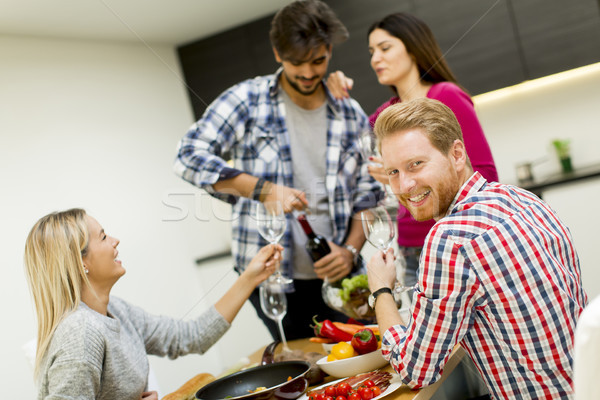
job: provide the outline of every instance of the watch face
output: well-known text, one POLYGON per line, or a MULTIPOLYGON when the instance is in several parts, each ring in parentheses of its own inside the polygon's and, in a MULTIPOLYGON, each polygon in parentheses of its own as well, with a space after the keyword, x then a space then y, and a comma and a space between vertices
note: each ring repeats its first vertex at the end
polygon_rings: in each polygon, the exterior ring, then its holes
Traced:
POLYGON ((372 308, 374 308, 375 304, 375 298, 372 293, 368 297, 368 305, 372 308))

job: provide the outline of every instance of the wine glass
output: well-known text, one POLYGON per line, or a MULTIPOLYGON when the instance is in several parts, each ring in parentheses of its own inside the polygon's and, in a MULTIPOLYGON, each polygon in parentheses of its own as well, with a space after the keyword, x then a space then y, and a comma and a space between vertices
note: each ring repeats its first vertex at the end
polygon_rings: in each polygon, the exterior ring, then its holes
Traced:
POLYGON ((366 163, 373 164, 379 164, 373 162, 369 160, 370 157, 379 155, 376 146, 376 142, 375 138, 372 133, 370 129, 365 129, 359 133, 357 143, 361 154, 366 163))
POLYGON ((287 352, 291 351, 287 344, 287 342, 283 328, 282 321, 287 312, 287 300, 283 285, 273 282, 264 282, 260 287, 259 291, 261 308, 267 317, 273 320, 277 323, 280 335, 283 345, 283 350, 287 352))
MULTIPOLYGON (((371 130, 365 129, 359 133, 357 142, 361 155, 367 164, 374 166, 382 167, 383 164, 368 160, 371 157, 381 157, 377 148, 376 139, 371 130)), ((396 213, 398 206, 398 201, 393 193, 389 184, 385 184, 385 188, 383 202, 386 207, 396 213)))
POLYGON ((382 206, 379 206, 363 211, 361 217, 363 230, 368 241, 375 247, 385 253, 390 247, 395 236, 395 226, 386 208, 382 206))
MULTIPOLYGON (((362 225, 366 238, 373 246, 380 250, 385 254, 390 247, 396 234, 395 225, 386 208, 386 207, 379 205, 379 206, 363 211, 361 215, 362 225)), ((413 287, 405 286, 402 281, 397 279, 395 285, 394 290, 398 293, 406 292, 413 289, 413 287)))
MULTIPOLYGON (((258 230, 261 236, 271 244, 276 244, 280 240, 284 233, 286 228, 286 219, 281 202, 276 201, 264 203, 258 202, 256 206, 256 217, 258 230)), ((290 284, 293 280, 283 276, 278 264, 276 271, 267 279, 271 282, 282 284, 290 284)))

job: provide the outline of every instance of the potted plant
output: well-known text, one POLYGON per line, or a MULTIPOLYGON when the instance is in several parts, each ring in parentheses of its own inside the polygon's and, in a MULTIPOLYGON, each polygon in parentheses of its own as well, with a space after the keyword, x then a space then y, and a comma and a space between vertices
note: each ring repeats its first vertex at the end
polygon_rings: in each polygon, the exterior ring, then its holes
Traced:
POLYGON ((561 166, 563 173, 569 173, 573 172, 573 169, 571 161, 570 150, 570 140, 566 139, 560 140, 557 139, 552 141, 552 143, 557 153, 561 166))

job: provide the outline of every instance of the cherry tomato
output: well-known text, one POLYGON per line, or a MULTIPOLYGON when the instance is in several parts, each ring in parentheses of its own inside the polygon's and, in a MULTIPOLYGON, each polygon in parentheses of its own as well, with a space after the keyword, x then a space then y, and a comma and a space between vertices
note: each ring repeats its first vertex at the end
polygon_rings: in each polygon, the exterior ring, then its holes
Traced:
MULTIPOLYGON (((329 396, 334 397, 337 395, 336 387, 332 385, 333 386, 328 386, 325 390, 325 396, 329 396)), ((328 400, 327 398, 326 400, 328 400)))
POLYGON ((340 395, 336 397, 335 400, 347 400, 347 397, 343 395, 340 395))
POLYGON ((349 395, 348 400, 362 400, 358 392, 353 392, 353 393, 349 395))
POLYGON ((373 393, 374 397, 376 397, 380 395, 382 393, 380 388, 378 386, 374 386, 370 388, 373 393))
POLYGON ((374 396, 373 397, 373 392, 369 389, 371 388, 364 387, 362 387, 358 389, 358 391, 362 400, 371 400, 374 396))
POLYGON ((326 396, 325 395, 324 400, 334 400, 334 397, 332 396, 326 396))
POLYGON ((351 390, 351 386, 346 382, 341 382, 341 383, 337 385, 336 391, 338 396, 348 396, 351 390))
POLYGON ((321 393, 320 393, 315 396, 315 400, 325 400, 325 394, 321 393))
POLYGON ((376 385, 374 383, 372 380, 369 379, 367 380, 362 384, 365 386, 370 388, 376 385))

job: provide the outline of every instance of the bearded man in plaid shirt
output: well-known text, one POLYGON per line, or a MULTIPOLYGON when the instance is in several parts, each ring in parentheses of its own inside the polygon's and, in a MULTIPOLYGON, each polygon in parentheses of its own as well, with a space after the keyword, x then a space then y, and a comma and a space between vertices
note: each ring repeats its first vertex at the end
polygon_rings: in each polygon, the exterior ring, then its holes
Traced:
POLYGON ((474 173, 466 153, 459 124, 450 109, 437 101, 425 98, 391 106, 379 116, 374 128, 391 186, 396 196, 417 220, 437 219, 427 238, 420 258, 418 284, 413 293, 410 320, 402 322, 391 292, 396 277, 392 251, 375 253, 368 266, 369 286, 376 298, 375 309, 380 329, 383 333, 382 352, 407 385, 416 388, 429 385, 440 379, 444 366, 455 346, 460 344, 471 357, 487 385, 492 398, 505 399, 572 398, 572 365, 575 324, 588 299, 582 285, 579 261, 569 230, 548 205, 531 193, 517 187, 487 181, 478 173, 474 173))
MULTIPOLYGON (((286 277, 293 278, 292 288, 287 293, 288 310, 282 324, 288 339, 312 336, 311 319, 316 313, 320 319, 341 320, 344 316, 328 307, 321 297, 322 280, 336 281, 346 276, 360 265, 357 256, 365 241, 360 220, 354 217, 362 210, 373 206, 383 195, 382 186, 369 175, 366 161, 360 154, 357 142, 360 133, 369 128, 368 118, 355 99, 334 99, 323 81, 331 58, 333 45, 343 42, 348 36, 347 30, 327 4, 317 0, 293 1, 278 12, 272 20, 270 37, 275 57, 281 67, 276 73, 247 80, 228 89, 209 105, 201 119, 194 124, 180 142, 174 168, 177 175, 214 196, 232 204, 232 252, 236 269, 239 273, 266 242, 258 233, 255 212, 258 201, 268 205, 280 201, 287 216, 287 228, 281 240, 284 249, 281 270, 286 277), (292 214, 292 210, 310 209, 309 218, 314 230, 328 240, 331 252, 313 263, 305 248, 306 235, 292 214), (233 160, 233 166, 226 163, 227 158, 233 160)), ((275 339, 279 336, 277 325, 263 313, 257 290, 249 297, 258 314, 275 339)))

